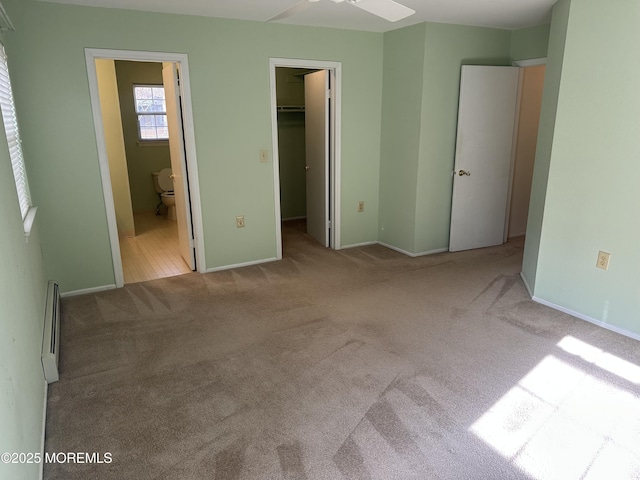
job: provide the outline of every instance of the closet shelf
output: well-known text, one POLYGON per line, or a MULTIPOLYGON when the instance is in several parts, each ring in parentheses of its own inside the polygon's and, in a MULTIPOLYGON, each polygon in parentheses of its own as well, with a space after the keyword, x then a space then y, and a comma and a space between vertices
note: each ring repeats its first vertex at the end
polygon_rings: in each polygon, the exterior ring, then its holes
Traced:
POLYGON ((277 112, 290 112, 294 113, 299 112, 305 112, 305 107, 303 106, 277 106, 277 112))

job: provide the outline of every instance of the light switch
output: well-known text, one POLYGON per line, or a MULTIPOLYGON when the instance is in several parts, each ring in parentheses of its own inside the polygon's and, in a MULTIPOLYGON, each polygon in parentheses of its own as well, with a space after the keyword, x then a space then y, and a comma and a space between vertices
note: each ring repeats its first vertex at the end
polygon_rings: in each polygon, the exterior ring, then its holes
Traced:
POLYGON ((265 149, 261 149, 259 153, 260 161, 262 163, 267 163, 268 161, 268 151, 265 149))

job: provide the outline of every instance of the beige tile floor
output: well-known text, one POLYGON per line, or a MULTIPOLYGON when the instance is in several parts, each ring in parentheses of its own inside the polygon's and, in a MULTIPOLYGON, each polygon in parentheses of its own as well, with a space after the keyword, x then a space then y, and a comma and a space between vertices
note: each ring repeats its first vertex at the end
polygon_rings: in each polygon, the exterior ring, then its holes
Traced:
POLYGON ((134 218, 136 233, 136 237, 120 237, 120 245, 125 283, 133 283, 184 274, 191 271, 179 253, 177 223, 167 219, 165 215, 156 216, 154 212, 135 213, 134 218))

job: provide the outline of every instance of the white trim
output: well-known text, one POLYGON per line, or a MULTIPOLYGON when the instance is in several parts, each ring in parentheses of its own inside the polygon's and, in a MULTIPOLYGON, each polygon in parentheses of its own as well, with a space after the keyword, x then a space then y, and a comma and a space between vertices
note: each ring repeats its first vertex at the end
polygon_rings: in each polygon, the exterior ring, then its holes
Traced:
POLYGON ((124 280, 112 189, 111 185, 99 96, 95 59, 106 59, 154 62, 172 62, 177 64, 181 75, 180 87, 182 95, 184 140, 187 162, 187 169, 189 185, 185 187, 185 192, 189 191, 196 258, 197 272, 204 273, 206 265, 199 182, 194 132, 194 127, 188 63, 188 55, 179 53, 132 51, 85 48, 85 55, 96 139, 98 150, 98 155, 109 234, 116 287, 124 286, 124 280))
POLYGON ((25 237, 29 237, 34 224, 37 207, 31 206, 28 211, 23 221, 23 225, 25 237))
POLYGON ((541 57, 539 58, 520 60, 513 61, 512 64, 513 66, 526 67, 544 65, 546 65, 547 61, 547 57, 541 57))
POLYGON ((436 249, 427 251, 419 252, 414 254, 410 254, 411 257, 416 257, 432 255, 441 253, 445 253, 449 252, 449 248, 442 248, 440 249, 436 249))
MULTIPOLYGON (((47 411, 48 389, 48 382, 45 380, 43 380, 44 386, 43 411, 42 423, 41 438, 41 443, 40 448, 41 458, 44 459, 45 455, 45 444, 46 422, 47 411)), ((39 467, 39 479, 43 480, 44 461, 41 461, 39 467)))
POLYGON ((520 272, 520 277, 528 293, 529 297, 533 298, 533 294, 532 290, 529 285, 525 277, 523 272, 520 272))
POLYGON ((640 334, 632 332, 626 329, 612 325, 603 321, 595 319, 586 315, 581 314, 561 306, 537 297, 533 296, 532 300, 540 304, 544 305, 553 309, 570 315, 598 326, 633 339, 640 341, 640 334))
POLYGON ((333 130, 333 164, 331 165, 332 179, 331 185, 332 189, 331 193, 333 200, 332 234, 333 238, 333 248, 337 250, 341 249, 341 154, 342 150, 341 121, 342 111, 341 107, 342 101, 342 64, 337 61, 337 66, 333 71, 334 75, 332 79, 332 108, 334 113, 332 126, 333 130))
POLYGON ((268 258, 252 261, 235 264, 226 265, 222 266, 209 268, 203 273, 210 273, 232 269, 239 268, 256 265, 273 262, 274 261, 281 260, 281 258, 272 257, 268 258))
POLYGON ((379 244, 379 242, 375 241, 370 241, 368 242, 364 242, 360 243, 341 246, 340 250, 367 246, 379 244))
POLYGON ((450 250, 447 248, 436 249, 417 253, 412 253, 403 249, 381 242, 376 242, 385 247, 403 254, 413 258, 423 256, 447 252, 450 250))
POLYGON ((111 290, 117 288, 116 284, 110 284, 108 285, 76 290, 62 293, 61 292, 61 297, 70 297, 79 295, 95 293, 111 290))
POLYGON ((332 118, 330 135, 333 136, 333 149, 331 157, 330 174, 329 182, 331 186, 330 197, 331 210, 330 214, 332 225, 330 236, 330 246, 337 251, 341 248, 341 219, 340 215, 341 195, 341 130, 342 62, 283 58, 271 57, 269 62, 271 102, 272 140, 272 151, 274 183, 274 201, 277 251, 275 259, 282 259, 282 247, 279 162, 277 122, 276 67, 296 68, 325 69, 330 72, 332 94, 331 99, 332 118))
POLYGON ((380 245, 400 253, 411 257, 414 255, 410 252, 405 250, 383 242, 378 242, 379 244, 380 245))

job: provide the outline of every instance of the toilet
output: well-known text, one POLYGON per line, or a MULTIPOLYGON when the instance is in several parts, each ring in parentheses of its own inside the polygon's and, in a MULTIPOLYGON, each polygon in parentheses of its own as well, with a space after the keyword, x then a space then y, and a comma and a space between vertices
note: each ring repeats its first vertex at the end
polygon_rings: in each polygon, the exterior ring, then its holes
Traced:
MULTIPOLYGON (((174 221, 176 220, 175 197, 173 183, 172 172, 170 168, 165 168, 157 172, 152 172, 153 180, 155 189, 160 195, 161 199, 161 203, 167 207, 167 218, 174 221)), ((158 210, 156 210, 157 214, 158 210)))

